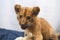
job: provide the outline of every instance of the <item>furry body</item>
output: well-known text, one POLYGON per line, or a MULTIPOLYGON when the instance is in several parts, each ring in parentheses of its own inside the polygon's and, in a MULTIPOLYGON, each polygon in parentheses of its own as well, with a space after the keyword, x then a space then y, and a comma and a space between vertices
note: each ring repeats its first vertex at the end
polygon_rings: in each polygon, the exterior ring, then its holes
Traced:
MULTIPOLYGON (((34 8, 26 7, 21 7, 21 5, 16 4, 14 8, 17 15, 17 17, 19 24, 20 25, 22 29, 26 30, 26 32, 24 33, 28 32, 26 33, 31 32, 32 33, 34 40, 49 40, 49 39, 52 34, 54 34, 54 33, 53 29, 50 25, 46 20, 42 18, 38 18, 37 16, 40 10, 40 8, 38 7, 32 7, 34 8)), ((25 35, 26 35, 27 34, 25 34, 25 35)))

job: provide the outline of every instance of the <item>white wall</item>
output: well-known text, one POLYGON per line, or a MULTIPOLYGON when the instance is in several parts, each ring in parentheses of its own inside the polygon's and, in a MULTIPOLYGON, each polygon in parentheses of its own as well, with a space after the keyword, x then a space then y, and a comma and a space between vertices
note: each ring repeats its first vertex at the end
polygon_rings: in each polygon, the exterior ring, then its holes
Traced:
POLYGON ((56 14, 58 14, 57 17, 58 15, 57 20, 58 18, 58 23, 57 26, 58 24, 57 28, 57 32, 60 32, 60 0, 56 0, 56 14))
POLYGON ((9 20, 10 22, 9 18, 10 8, 9 6, 10 2, 7 0, 1 0, 0 3, 0 27, 4 28, 8 28, 10 25, 9 20))
POLYGON ((55 30, 60 26, 59 24, 60 22, 60 17, 59 19, 60 15, 59 16, 60 12, 59 9, 60 11, 60 4, 59 6, 60 2, 59 4, 60 1, 58 0, 47 0, 49 1, 45 0, 4 0, 6 1, 2 0, 0 2, 0 28, 3 28, 13 30, 22 31, 20 27, 19 26, 18 22, 16 18, 16 15, 14 9, 14 5, 17 3, 22 5, 23 6, 33 7, 34 6, 39 6, 41 10, 38 16, 39 17, 45 18, 51 25, 55 30))

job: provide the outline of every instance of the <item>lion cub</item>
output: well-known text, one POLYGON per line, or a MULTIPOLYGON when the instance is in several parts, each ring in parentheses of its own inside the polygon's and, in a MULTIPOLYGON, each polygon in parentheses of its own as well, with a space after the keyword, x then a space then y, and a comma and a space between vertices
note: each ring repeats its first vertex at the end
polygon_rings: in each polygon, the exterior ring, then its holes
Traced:
POLYGON ((38 18, 37 15, 39 14, 40 8, 38 7, 32 7, 34 8, 26 7, 21 7, 21 5, 16 4, 14 8, 17 15, 17 17, 19 24, 20 25, 22 29, 26 30, 27 32, 31 32, 34 38, 34 40, 49 40, 50 35, 53 34, 53 30, 49 23, 45 20, 42 18, 38 18))

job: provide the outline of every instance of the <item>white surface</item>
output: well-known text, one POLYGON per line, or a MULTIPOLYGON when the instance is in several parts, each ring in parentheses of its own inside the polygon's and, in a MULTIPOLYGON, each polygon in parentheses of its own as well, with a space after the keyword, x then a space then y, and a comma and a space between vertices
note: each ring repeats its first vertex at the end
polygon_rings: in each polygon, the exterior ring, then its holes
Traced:
POLYGON ((39 17, 45 18, 51 25, 55 30, 58 29, 59 25, 60 27, 60 17, 59 19, 60 15, 60 0, 47 0, 49 1, 45 0, 0 0, 0 28, 3 28, 13 30, 22 31, 20 27, 19 26, 17 19, 16 20, 16 15, 14 9, 14 5, 17 3, 21 4, 23 6, 33 7, 34 6, 39 6, 41 10, 38 16, 39 17))

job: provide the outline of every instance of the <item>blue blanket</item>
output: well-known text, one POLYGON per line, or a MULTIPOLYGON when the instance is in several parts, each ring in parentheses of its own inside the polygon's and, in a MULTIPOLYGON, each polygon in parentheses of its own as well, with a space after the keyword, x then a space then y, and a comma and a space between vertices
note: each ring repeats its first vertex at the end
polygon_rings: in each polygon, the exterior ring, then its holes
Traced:
MULTIPOLYGON (((1 29, 0 30, 0 40, 13 40, 18 37, 21 36, 23 37, 24 36, 24 32, 20 32, 11 30, 1 29)), ((60 40, 60 34, 58 37, 58 40, 60 40)))
POLYGON ((24 32, 12 31, 12 30, 0 29, 0 40, 13 40, 18 37, 21 36, 23 37, 24 36, 24 32))

